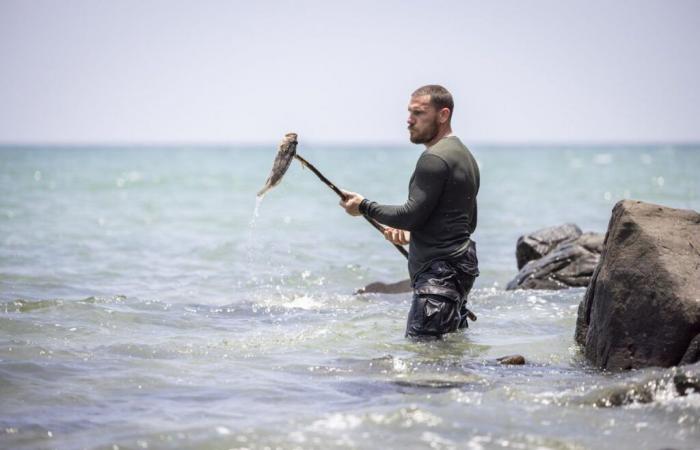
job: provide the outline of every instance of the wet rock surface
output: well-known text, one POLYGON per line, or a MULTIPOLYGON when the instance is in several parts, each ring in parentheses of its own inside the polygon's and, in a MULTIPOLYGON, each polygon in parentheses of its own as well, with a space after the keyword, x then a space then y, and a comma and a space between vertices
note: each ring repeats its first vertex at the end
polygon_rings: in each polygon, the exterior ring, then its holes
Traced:
POLYGON ((604 235, 600 233, 582 233, 579 227, 573 224, 567 224, 560 226, 547 228, 519 237, 516 247, 516 258, 520 271, 512 281, 508 283, 506 290, 523 289, 565 289, 571 287, 583 287, 587 286, 599 261, 604 235))
POLYGON ((575 339, 583 348, 585 356, 595 365, 607 369, 628 369, 652 366, 669 367, 680 363, 691 364, 700 359, 700 244, 700 214, 694 211, 677 209, 636 201, 625 200, 618 203, 613 209, 600 262, 578 310, 575 339))

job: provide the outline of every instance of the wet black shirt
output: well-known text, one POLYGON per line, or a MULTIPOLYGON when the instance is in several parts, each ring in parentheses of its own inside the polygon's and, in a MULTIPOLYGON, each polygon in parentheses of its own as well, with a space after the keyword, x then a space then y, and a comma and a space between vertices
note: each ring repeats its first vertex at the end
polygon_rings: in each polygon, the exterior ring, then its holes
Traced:
POLYGON ((408 199, 404 205, 382 205, 366 200, 361 204, 361 212, 386 225, 411 232, 408 267, 412 279, 433 261, 440 259, 454 259, 466 254, 471 235, 475 230, 477 222, 477 206, 476 201, 480 180, 479 169, 473 156, 464 144, 455 136, 444 138, 421 154, 410 182, 408 199))

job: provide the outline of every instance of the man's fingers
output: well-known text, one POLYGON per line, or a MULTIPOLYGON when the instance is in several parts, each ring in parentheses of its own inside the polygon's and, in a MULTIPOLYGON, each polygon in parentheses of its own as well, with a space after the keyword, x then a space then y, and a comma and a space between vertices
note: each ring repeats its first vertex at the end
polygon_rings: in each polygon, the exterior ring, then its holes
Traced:
POLYGON ((397 243, 402 245, 406 244, 405 235, 406 234, 402 231, 401 230, 398 234, 397 239, 397 243))
POLYGON ((402 230, 389 227, 386 227, 383 233, 386 239, 395 244, 404 245, 409 244, 409 237, 408 232, 402 230))
POLYGON ((339 205, 346 210, 346 212, 352 216, 356 216, 361 215, 359 211, 359 204, 363 198, 358 194, 353 192, 341 190, 344 194, 344 198, 340 198, 339 205))
POLYGON ((405 240, 404 233, 403 231, 399 231, 397 234, 397 238, 395 243, 402 245, 406 244, 405 240))
POLYGON ((342 189, 340 189, 340 190, 343 195, 342 201, 343 200, 346 202, 348 202, 358 195, 357 194, 357 193, 350 191, 342 189))
POLYGON ((408 239, 408 235, 406 231, 389 227, 386 227, 383 233, 386 239, 395 244, 403 245, 408 244, 409 240, 408 239))

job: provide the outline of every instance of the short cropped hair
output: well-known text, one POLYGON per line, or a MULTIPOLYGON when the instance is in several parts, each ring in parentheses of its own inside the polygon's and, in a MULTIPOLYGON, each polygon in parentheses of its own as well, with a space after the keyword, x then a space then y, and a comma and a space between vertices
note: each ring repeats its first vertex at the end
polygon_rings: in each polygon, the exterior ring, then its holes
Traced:
POLYGON ((426 85, 417 89, 412 93, 411 97, 429 95, 431 105, 435 107, 438 111, 444 108, 448 108, 450 111, 450 119, 452 116, 454 108, 454 103, 452 95, 447 89, 440 85, 426 85))

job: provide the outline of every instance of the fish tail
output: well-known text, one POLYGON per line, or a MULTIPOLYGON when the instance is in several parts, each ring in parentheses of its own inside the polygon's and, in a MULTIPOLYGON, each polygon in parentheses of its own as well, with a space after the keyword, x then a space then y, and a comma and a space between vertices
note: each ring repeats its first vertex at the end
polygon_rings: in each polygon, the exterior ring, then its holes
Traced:
POLYGON ((261 197, 273 186, 269 185, 266 185, 257 193, 257 197, 261 197))

